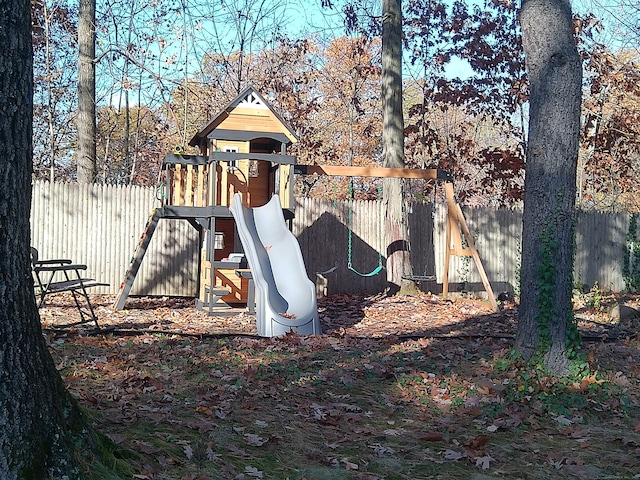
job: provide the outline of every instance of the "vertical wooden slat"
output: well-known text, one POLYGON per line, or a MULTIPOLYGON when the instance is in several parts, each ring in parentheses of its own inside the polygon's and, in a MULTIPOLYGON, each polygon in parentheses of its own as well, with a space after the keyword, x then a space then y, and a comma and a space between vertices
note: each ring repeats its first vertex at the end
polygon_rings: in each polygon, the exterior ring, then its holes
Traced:
POLYGON ((197 166, 197 177, 195 199, 195 205, 200 207, 207 206, 206 202, 206 195, 204 191, 204 187, 206 184, 205 178, 206 172, 206 165, 201 164, 197 166))
POLYGON ((194 206, 194 170, 192 164, 188 164, 187 166, 185 192, 185 206, 194 206))

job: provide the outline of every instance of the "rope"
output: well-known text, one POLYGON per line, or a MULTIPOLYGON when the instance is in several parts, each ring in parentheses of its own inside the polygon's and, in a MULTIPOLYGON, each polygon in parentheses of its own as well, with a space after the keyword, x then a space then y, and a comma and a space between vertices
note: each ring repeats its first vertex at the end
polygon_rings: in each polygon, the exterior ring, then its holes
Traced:
MULTIPOLYGON (((407 201, 402 201, 402 223, 407 233, 406 244, 406 254, 409 258, 409 263, 411 260, 411 240, 409 216, 413 212, 411 204, 407 201)), ((425 265, 425 270, 423 275, 408 275, 405 269, 405 264, 403 261, 403 266, 402 279, 418 282, 436 281, 436 275, 431 275, 426 273, 427 266, 425 265)), ((409 198, 409 196, 405 194, 405 190, 410 182, 408 179, 402 179, 402 198, 409 198)), ((435 186, 434 188, 434 199, 432 202, 432 206, 435 202, 435 186)))
MULTIPOLYGON (((401 206, 401 220, 404 232, 406 232, 406 254, 408 257, 410 263, 411 261, 411 237, 409 225, 409 211, 407 203, 404 199, 405 197, 405 191, 406 187, 405 183, 405 179, 401 179, 401 195, 403 199, 401 206)), ((413 275, 408 275, 405 270, 405 263, 403 260, 402 265, 402 273, 401 278, 414 281, 419 281, 416 275, 415 279, 413 275)))

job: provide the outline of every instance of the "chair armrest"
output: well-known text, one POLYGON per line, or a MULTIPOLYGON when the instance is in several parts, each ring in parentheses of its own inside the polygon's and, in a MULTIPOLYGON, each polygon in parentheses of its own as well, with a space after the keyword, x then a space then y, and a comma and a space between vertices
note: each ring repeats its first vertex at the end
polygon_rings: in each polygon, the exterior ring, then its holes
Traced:
POLYGON ((67 259, 50 259, 48 260, 38 260, 33 263, 37 266, 45 265, 64 264, 71 264, 73 260, 67 259))
POLYGON ((34 271, 39 272, 48 272, 65 271, 69 271, 86 270, 88 266, 81 264, 66 264, 62 265, 36 266, 34 267, 34 271))

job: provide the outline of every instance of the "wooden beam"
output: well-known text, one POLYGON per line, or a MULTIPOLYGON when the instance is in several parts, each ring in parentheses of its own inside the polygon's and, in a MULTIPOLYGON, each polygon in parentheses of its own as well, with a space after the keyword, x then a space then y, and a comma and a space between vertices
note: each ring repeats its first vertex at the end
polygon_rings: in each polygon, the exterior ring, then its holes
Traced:
POLYGON ((455 202, 453 188, 453 184, 445 184, 445 190, 448 206, 448 211, 445 254, 444 276, 443 285, 443 296, 447 297, 448 291, 448 282, 449 264, 451 255, 458 256, 471 256, 474 261, 491 305, 495 312, 499 312, 499 308, 478 252, 460 206, 455 202), (461 244, 460 229, 461 229, 469 248, 463 249, 461 244), (451 243, 454 235, 457 237, 452 248, 451 243))
POLYGON ((471 233, 465 220, 460 206, 456 204, 458 220, 460 221, 460 225, 462 229, 470 249, 477 268, 479 273, 490 303, 496 313, 500 311, 491 286, 485 271, 478 252, 474 244, 471 233))
POLYGON ((393 178, 408 178, 439 179, 446 180, 450 177, 447 171, 435 169, 388 168, 374 166, 366 167, 342 166, 328 165, 296 165, 296 174, 310 175, 315 174, 322 175, 335 176, 393 178))

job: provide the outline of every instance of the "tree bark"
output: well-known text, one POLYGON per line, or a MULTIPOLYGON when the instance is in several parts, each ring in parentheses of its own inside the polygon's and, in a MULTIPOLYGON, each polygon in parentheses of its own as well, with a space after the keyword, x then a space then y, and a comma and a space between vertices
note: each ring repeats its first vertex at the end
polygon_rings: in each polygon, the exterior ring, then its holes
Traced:
POLYGON ((87 426, 76 404, 67 392, 48 351, 42 334, 33 288, 30 265, 30 204, 31 196, 33 85, 30 4, 29 0, 4 0, 0 5, 0 90, 0 139, 4 148, 0 168, 0 279, 0 476, 3 480, 57 478, 67 474, 68 478, 80 478, 75 456, 76 445, 87 445, 85 433, 87 426))
POLYGON ((572 282, 575 218, 576 171, 580 130, 580 115, 582 70, 573 35, 571 7, 568 0, 524 0, 521 12, 522 39, 531 91, 528 142, 526 149, 526 164, 521 273, 521 299, 516 347, 527 361, 541 353, 546 367, 558 374, 566 374, 568 369, 567 340, 576 334, 572 309, 572 282))
MULTIPOLYGON (((402 103, 402 19, 401 0, 383 0, 382 69, 382 85, 381 90, 383 119, 382 138, 383 159, 385 167, 404 168, 404 125, 402 103)), ((386 209, 385 226, 387 241, 387 270, 388 294, 409 293, 415 289, 414 284, 403 279, 403 275, 411 275, 412 271, 409 255, 409 233, 403 206, 404 200, 402 179, 389 178, 383 180, 383 196, 386 209)))
POLYGON ((80 0, 79 5, 78 34, 78 101, 77 134, 78 145, 77 152, 77 181, 81 184, 89 184, 94 182, 97 174, 96 159, 96 117, 95 94, 95 21, 96 0, 80 0))

